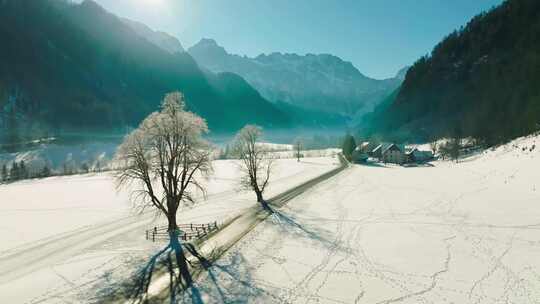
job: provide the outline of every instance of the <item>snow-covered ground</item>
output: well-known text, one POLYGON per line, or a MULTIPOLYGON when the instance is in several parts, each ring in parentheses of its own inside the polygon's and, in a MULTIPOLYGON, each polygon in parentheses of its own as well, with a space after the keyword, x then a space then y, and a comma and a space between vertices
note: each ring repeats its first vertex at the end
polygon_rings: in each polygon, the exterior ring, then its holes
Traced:
MULTIPOLYGON (((310 158, 311 157, 336 157, 339 152, 340 154, 341 150, 342 149, 332 148, 329 148, 325 149, 321 149, 305 150, 301 151, 301 156, 310 158)), ((289 150, 291 151, 281 151, 273 152, 272 154, 277 158, 295 158, 297 153, 293 150, 289 150)))
MULTIPOLYGON (((95 301, 100 291, 96 286, 104 289, 111 280, 119 279, 141 266, 141 262, 163 247, 163 243, 152 243, 144 239, 144 230, 164 223, 164 218, 156 218, 154 212, 134 214, 128 192, 115 190, 113 179, 109 173, 94 174, 23 181, 7 185, 0 185, 0 284, 0 303, 75 303, 95 301)), ((238 190, 238 171, 234 160, 214 161, 214 173, 208 181, 208 197, 191 208, 182 211, 179 217, 179 223, 193 223, 223 222, 237 215, 255 203, 254 194, 238 190)), ((276 168, 267 196, 278 194, 332 169, 340 163, 335 157, 304 158, 300 163, 293 159, 281 159, 276 161, 276 168)))
POLYGON ((251 231, 198 280, 196 287, 204 303, 494 303, 540 303, 540 146, 540 137, 520 138, 509 144, 458 162, 436 162, 431 166, 409 168, 379 165, 367 166, 356 165, 291 201, 277 213, 251 231))

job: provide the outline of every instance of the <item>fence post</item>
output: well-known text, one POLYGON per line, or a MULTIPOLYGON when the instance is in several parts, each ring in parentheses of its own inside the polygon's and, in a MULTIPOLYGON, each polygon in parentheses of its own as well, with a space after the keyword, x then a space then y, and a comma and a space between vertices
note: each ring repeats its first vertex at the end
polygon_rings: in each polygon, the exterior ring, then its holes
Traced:
POLYGON ((149 238, 148 234, 148 230, 145 231, 146 236, 146 240, 150 239, 149 238))
POLYGON ((190 228, 193 232, 193 223, 190 224, 190 228))
POLYGON ((217 230, 217 221, 215 221, 214 224, 215 229, 217 230))

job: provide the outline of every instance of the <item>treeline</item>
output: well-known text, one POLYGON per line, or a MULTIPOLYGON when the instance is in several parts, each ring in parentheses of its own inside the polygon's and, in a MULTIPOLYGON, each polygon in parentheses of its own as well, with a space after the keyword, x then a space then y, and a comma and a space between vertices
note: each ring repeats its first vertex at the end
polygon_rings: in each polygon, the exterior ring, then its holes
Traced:
POLYGON ((540 26, 540 0, 509 0, 496 7, 475 17, 465 26, 449 35, 435 47, 430 55, 422 57, 410 68, 400 89, 386 108, 380 109, 369 118, 370 125, 362 128, 372 134, 378 134, 404 140, 427 140, 443 137, 452 137, 457 130, 465 137, 472 137, 489 146, 520 136, 525 135, 540 129, 540 26))
POLYGON ((11 165, 8 170, 8 165, 4 163, 1 167, 0 174, 0 181, 5 182, 21 180, 30 178, 41 177, 46 177, 51 176, 52 172, 50 168, 46 165, 40 170, 32 170, 28 168, 23 159, 19 162, 15 161, 11 163, 11 165))
POLYGON ((41 178, 53 176, 62 176, 80 174, 84 174, 94 172, 101 172, 111 170, 106 164, 102 164, 98 161, 93 166, 86 162, 78 165, 73 162, 67 161, 57 168, 53 168, 50 164, 46 163, 38 166, 34 165, 30 165, 23 160, 19 161, 5 162, 0 166, 0 182, 11 182, 28 179, 37 178, 41 178))
MULTIPOLYGON (((343 136, 323 134, 317 134, 309 135, 303 134, 305 135, 300 135, 291 141, 287 141, 293 148, 293 150, 297 150, 298 145, 300 145, 302 151, 319 150, 327 149, 332 148, 338 148, 342 146, 343 136)), ((236 159, 237 157, 233 148, 232 143, 226 143, 221 147, 217 149, 216 159, 236 159)), ((272 152, 276 152, 285 151, 279 148, 275 148, 272 152)))

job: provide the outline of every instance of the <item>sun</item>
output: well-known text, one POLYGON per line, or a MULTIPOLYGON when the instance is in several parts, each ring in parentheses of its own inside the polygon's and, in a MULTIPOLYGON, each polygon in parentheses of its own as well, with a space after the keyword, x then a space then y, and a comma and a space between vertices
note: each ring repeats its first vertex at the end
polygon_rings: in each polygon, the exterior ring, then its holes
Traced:
POLYGON ((165 0, 139 0, 142 4, 150 6, 160 6, 164 4, 165 0))

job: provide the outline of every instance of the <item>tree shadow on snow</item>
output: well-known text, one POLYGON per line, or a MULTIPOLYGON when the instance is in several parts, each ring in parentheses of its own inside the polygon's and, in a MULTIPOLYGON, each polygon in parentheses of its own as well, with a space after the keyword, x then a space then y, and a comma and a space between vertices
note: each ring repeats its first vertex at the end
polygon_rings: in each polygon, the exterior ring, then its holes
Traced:
MULTIPOLYGON (((206 258, 199 254, 194 246, 186 243, 185 248, 192 256, 196 257, 202 266, 201 276, 182 297, 182 303, 240 303, 254 302, 264 303, 285 301, 280 296, 280 290, 266 284, 265 289, 259 288, 260 278, 254 279, 253 274, 262 264, 257 258, 251 265, 242 253, 242 247, 230 252, 218 258, 210 257, 206 258), (195 291, 198 293, 197 297, 193 297, 191 293, 195 291), (204 301, 200 302, 195 302, 193 298, 204 301)), ((267 203, 262 203, 263 208, 270 213, 272 222, 279 224, 282 233, 287 235, 294 234, 291 238, 306 238, 324 246, 340 247, 336 240, 330 240, 331 234, 326 231, 318 230, 301 224, 290 216, 274 208, 267 203)), ((242 244, 246 246, 251 244, 242 244)))
POLYGON ((308 225, 300 222, 292 216, 274 208, 269 203, 263 203, 263 208, 269 212, 270 212, 270 218, 274 224, 279 225, 282 233, 289 235, 293 235, 294 238, 305 238, 319 243, 324 246, 330 246, 334 247, 338 245, 336 236, 331 231, 308 225))
MULTIPOLYGON (((181 303, 192 303, 196 304, 203 303, 245 303, 256 300, 258 302, 269 302, 269 299, 280 300, 277 296, 262 289, 257 287, 253 278, 252 273, 257 265, 250 265, 239 251, 235 251, 222 257, 217 261, 211 264, 206 264, 206 267, 203 269, 199 279, 193 284, 193 288, 187 290, 184 294, 181 303), (192 292, 197 292, 199 296, 193 297, 192 292)), ((194 256, 201 257, 196 252, 194 256)), ((202 265, 207 262, 201 262, 202 265)), ((209 261, 204 258, 203 260, 209 261)))
MULTIPOLYGON (((164 302, 167 296, 170 303, 177 303, 179 296, 189 289, 192 299, 191 303, 203 303, 199 293, 193 284, 193 279, 188 267, 188 262, 184 250, 187 244, 181 244, 178 238, 172 238, 167 245, 149 258, 142 267, 132 274, 117 281, 110 282, 109 280, 98 280, 94 290, 97 290, 96 297, 100 303, 117 302, 120 300, 127 303, 159 303, 164 302), (168 275, 168 283, 163 281, 159 282, 158 294, 153 294, 148 300, 148 292, 151 284, 156 282, 156 279, 168 275), (169 289, 167 293, 161 292, 167 288, 169 289)), ((139 263, 143 263, 143 260, 137 260, 134 264, 139 263)))
MULTIPOLYGON (((118 282, 102 281, 97 284, 98 293, 96 298, 101 302, 117 302, 121 299, 129 299, 128 303, 160 303, 164 302, 177 303, 246 303, 255 299, 259 302, 280 302, 279 291, 269 292, 257 287, 252 275, 258 266, 249 264, 239 250, 232 251, 224 256, 212 256, 206 257, 199 253, 196 247, 190 243, 182 243, 176 238, 172 238, 169 243, 149 258, 141 268, 128 278, 124 278, 118 282), (168 288, 168 292, 163 292, 149 300, 147 294, 153 279, 160 278, 168 274, 168 282, 160 282, 160 288, 168 288), (201 277, 194 283, 192 275, 189 271, 178 271, 182 269, 188 269, 188 263, 201 277), (186 260, 186 254, 193 256, 195 260, 186 260)), ((302 224, 295 218, 276 209, 267 203, 263 203, 263 208, 270 213, 270 220, 279 227, 281 233, 293 239, 307 239, 323 246, 337 248, 341 250, 349 250, 340 246, 339 237, 330 231, 302 224)))

